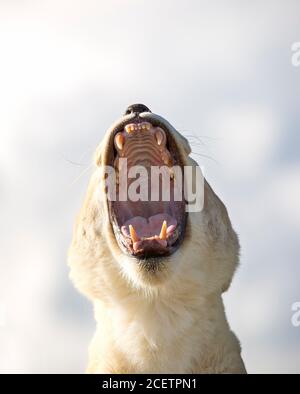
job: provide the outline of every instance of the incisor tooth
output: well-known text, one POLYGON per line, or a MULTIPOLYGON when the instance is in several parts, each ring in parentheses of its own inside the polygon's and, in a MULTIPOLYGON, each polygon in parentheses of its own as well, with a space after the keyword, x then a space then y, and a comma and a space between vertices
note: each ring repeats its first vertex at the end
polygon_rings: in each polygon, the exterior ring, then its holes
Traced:
POLYGON ((133 242, 134 243, 140 240, 139 239, 139 238, 136 233, 132 225, 129 225, 129 229, 131 238, 133 242))
POLYGON ((123 149, 124 143, 124 136, 120 133, 118 133, 115 138, 115 143, 118 149, 121 150, 123 149))
POLYGON ((131 126, 130 125, 126 125, 125 127, 125 131, 128 133, 132 132, 131 131, 131 126))
POLYGON ((161 231, 159 237, 160 239, 165 240, 166 240, 167 236, 167 222, 165 221, 163 221, 161 231))

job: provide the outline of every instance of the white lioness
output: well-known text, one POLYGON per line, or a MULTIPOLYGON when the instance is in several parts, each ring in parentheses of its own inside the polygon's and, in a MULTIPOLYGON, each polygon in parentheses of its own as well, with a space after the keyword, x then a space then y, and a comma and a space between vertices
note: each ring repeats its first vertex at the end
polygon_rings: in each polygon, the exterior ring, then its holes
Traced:
MULTIPOLYGON (((108 165, 116 169, 118 177, 120 158, 127 159, 128 168, 138 165, 146 167, 166 165, 170 170, 170 187, 174 189, 174 175, 171 170, 175 165, 197 167, 197 163, 189 157, 191 150, 188 142, 163 118, 154 114, 142 104, 136 104, 129 107, 124 116, 108 130, 95 155, 96 168, 92 176, 84 203, 76 222, 68 259, 71 270, 71 278, 77 288, 93 302, 97 324, 97 329, 89 350, 88 373, 246 373, 239 343, 227 323, 221 294, 228 289, 239 260, 239 242, 230 222, 226 208, 205 180, 203 209, 197 212, 186 212, 186 202, 176 201, 172 196, 169 201, 162 201, 161 195, 156 201, 121 201, 108 198, 105 170, 108 165)), ((124 191, 117 187, 117 197, 124 191)), ((130 179, 127 187, 133 186, 130 179)))

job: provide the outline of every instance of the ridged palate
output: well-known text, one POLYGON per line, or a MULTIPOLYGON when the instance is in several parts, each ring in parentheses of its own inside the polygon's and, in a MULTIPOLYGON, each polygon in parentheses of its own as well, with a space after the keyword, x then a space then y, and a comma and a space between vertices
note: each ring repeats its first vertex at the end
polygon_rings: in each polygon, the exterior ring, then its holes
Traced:
POLYGON ((166 148, 166 137, 164 132, 162 129, 154 127, 148 123, 141 125, 127 125, 124 131, 118 134, 115 138, 115 142, 118 152, 117 158, 127 158, 127 164, 128 168, 137 165, 147 165, 145 166, 171 164, 172 162, 170 154, 166 148))

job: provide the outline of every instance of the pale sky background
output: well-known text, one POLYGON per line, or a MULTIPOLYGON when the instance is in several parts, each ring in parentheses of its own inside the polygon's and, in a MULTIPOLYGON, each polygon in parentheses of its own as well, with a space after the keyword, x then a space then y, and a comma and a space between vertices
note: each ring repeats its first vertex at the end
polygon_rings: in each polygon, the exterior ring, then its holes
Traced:
POLYGON ((300 113, 300 68, 292 65, 291 44, 300 41, 300 1, 205 1, 71 0, 0 0, 0 296, 0 372, 79 373, 84 371, 87 359, 87 348, 95 327, 91 304, 74 290, 68 278, 66 259, 74 219, 84 196, 90 173, 89 167, 94 149, 111 123, 123 113, 128 104, 141 102, 166 118, 182 133, 190 136, 195 158, 205 169, 207 179, 226 204, 242 245, 241 266, 225 299, 229 321, 242 343, 243 355, 248 371, 254 373, 300 372, 300 328, 291 326, 292 304, 300 299, 300 113))

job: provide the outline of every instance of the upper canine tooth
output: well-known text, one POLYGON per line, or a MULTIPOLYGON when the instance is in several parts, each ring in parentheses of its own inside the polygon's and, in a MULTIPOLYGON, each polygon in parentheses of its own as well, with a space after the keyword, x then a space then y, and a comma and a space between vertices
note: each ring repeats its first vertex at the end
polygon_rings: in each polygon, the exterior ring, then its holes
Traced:
POLYGON ((118 133, 115 137, 115 143, 116 147, 120 150, 122 150, 124 145, 124 136, 120 133, 118 133))
POLYGON ((133 226, 131 225, 129 225, 129 229, 130 235, 131 238, 133 243, 137 242, 139 241, 139 237, 137 236, 136 231, 135 231, 133 226))
POLYGON ((162 145, 161 144, 163 140, 163 133, 162 135, 161 131, 157 131, 155 135, 158 145, 162 145))
POLYGON ((160 239, 165 240, 166 240, 167 236, 167 222, 165 221, 163 221, 161 231, 159 237, 160 239))

